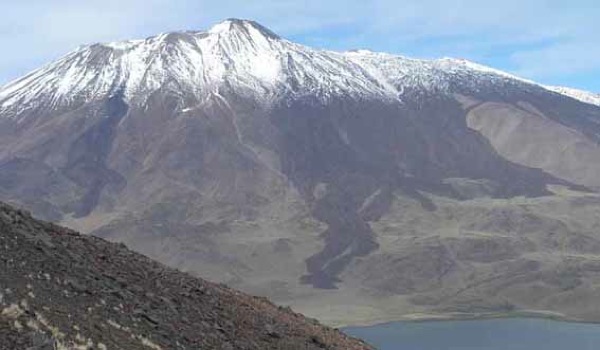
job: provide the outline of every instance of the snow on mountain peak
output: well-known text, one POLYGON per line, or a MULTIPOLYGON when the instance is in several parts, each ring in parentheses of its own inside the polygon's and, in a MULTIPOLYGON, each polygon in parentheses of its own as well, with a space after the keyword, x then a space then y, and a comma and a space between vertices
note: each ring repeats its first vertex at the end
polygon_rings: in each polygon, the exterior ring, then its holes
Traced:
POLYGON ((49 108, 76 103, 82 103, 109 95, 117 90, 122 91, 129 102, 142 101, 153 91, 161 88, 176 89, 178 93, 201 97, 206 94, 215 93, 226 87, 265 103, 290 96, 307 96, 327 99, 337 95, 361 99, 374 97, 398 101, 406 91, 450 92, 457 86, 479 89, 482 83, 488 86, 511 82, 528 86, 534 83, 498 70, 460 59, 423 60, 364 50, 348 52, 337 52, 314 49, 285 40, 256 22, 237 19, 229 19, 217 24, 207 31, 188 31, 165 33, 145 39, 84 46, 58 60, 0 88, 0 111, 10 111, 6 115, 17 116, 22 110, 40 107, 49 108))
POLYGON ((20 111, 43 106, 52 108, 67 103, 74 103, 104 96, 118 89, 123 91, 128 101, 137 100, 162 87, 180 89, 182 93, 200 96, 217 91, 221 87, 226 86, 268 102, 280 95, 290 94, 315 96, 323 98, 334 95, 347 95, 359 97, 365 94, 390 95, 382 86, 361 67, 346 58, 343 54, 313 49, 284 40, 269 30, 252 21, 230 19, 218 24, 207 32, 180 32, 166 33, 146 39, 86 46, 0 89, 0 110, 13 109, 9 115, 17 115, 20 111))
POLYGON ((566 87, 554 86, 545 86, 545 88, 556 93, 570 97, 580 101, 586 103, 598 106, 600 106, 600 94, 590 92, 566 87))
POLYGON ((253 32, 252 34, 256 34, 273 39, 279 39, 280 37, 276 34, 267 28, 256 22, 251 20, 247 20, 231 18, 214 25, 210 30, 209 28, 208 33, 213 34, 227 34, 233 31, 240 31, 248 33, 253 32))

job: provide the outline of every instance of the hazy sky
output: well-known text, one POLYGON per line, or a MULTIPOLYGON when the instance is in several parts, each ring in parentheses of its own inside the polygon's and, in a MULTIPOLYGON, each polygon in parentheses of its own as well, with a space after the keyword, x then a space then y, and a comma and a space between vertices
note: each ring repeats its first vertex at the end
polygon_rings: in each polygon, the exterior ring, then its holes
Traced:
POLYGON ((228 17, 254 19, 284 37, 308 45, 337 50, 346 50, 363 48, 425 58, 450 57, 466 58, 548 84, 569 86, 600 92, 600 3, 596 0, 384 0, 314 0, 254 0, 250 1, 222 0, 25 0, 3 2, 0 14, 0 85, 59 57, 80 45, 94 42, 141 38, 172 30, 205 29, 228 17))

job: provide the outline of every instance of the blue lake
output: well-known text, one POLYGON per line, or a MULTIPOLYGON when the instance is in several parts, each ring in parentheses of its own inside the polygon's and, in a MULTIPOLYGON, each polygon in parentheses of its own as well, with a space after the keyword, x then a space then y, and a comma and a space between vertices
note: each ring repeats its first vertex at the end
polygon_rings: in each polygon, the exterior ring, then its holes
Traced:
POLYGON ((515 319, 502 319, 459 321, 403 322, 390 323, 368 327, 352 327, 343 329, 346 333, 363 339, 381 350, 467 350, 471 349, 488 350, 600 350, 600 325, 562 322, 543 319, 513 318, 515 319))

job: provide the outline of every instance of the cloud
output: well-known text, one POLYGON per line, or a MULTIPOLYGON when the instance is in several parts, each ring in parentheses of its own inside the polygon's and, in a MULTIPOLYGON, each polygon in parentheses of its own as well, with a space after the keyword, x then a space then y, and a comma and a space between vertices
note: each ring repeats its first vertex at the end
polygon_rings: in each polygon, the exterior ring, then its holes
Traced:
MULTIPOLYGON (((0 82, 17 76, 65 53, 81 44, 144 37, 166 31, 189 29, 204 29, 223 19, 231 17, 255 19, 282 35, 307 44, 340 50, 364 48, 425 57, 457 56, 472 59, 533 78, 555 83, 570 82, 569 76, 583 76, 600 70, 598 55, 600 24, 600 9, 594 0, 507 0, 499 1, 477 0, 375 0, 369 1, 331 0, 326 2, 313 0, 256 0, 252 1, 228 0, 89 0, 85 1, 63 0, 24 0, 4 4, 0 19, 0 41, 5 49, 0 58, 0 82)), ((580 83, 591 88, 600 89, 589 79, 580 83)))

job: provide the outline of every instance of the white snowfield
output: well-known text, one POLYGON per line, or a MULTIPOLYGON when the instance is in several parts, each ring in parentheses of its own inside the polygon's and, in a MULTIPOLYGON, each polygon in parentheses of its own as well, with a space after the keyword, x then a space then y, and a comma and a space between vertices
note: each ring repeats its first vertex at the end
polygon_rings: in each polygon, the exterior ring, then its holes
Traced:
MULTIPOLYGON (((83 102, 121 91, 129 103, 135 103, 152 91, 165 88, 182 95, 201 97, 219 92, 225 86, 261 102, 268 103, 287 96, 313 96, 325 101, 332 96, 342 96, 361 99, 374 97, 402 101, 402 95, 408 91, 434 92, 438 93, 451 92, 453 83, 471 87, 476 90, 483 86, 502 84, 522 84, 541 87, 533 82, 475 63, 459 59, 419 60, 389 54, 366 51, 337 52, 314 49, 285 40, 255 22, 231 19, 218 24, 207 32, 177 32, 161 34, 147 39, 85 46, 48 65, 0 88, 0 111, 5 115, 17 117, 23 110, 39 107, 54 108, 77 101, 83 102)), ((569 89, 547 87, 552 90, 583 101, 600 105, 600 96, 569 89)))

